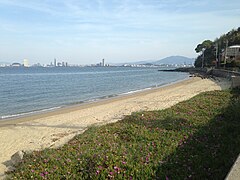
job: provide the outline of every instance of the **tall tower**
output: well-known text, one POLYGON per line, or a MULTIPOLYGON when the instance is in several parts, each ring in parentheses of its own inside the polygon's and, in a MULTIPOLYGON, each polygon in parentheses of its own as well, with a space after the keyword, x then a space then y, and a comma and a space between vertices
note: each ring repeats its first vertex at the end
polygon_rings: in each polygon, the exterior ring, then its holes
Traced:
POLYGON ((105 66, 105 62, 104 61, 106 60, 102 59, 102 66, 105 66))
POLYGON ((25 67, 29 67, 29 61, 26 59, 24 59, 23 62, 23 66, 25 67))
POLYGON ((55 57, 54 62, 54 67, 58 66, 57 65, 57 62, 55 57))

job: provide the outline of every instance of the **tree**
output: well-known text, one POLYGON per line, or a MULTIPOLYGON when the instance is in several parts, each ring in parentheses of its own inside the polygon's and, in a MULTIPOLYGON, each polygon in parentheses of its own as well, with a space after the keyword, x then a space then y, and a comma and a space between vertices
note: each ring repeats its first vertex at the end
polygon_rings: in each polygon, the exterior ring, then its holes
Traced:
POLYGON ((198 53, 203 51, 202 50, 204 47, 206 49, 211 47, 212 45, 213 47, 213 42, 210 40, 206 40, 204 41, 200 44, 198 44, 196 48, 195 47, 195 51, 198 53))
POLYGON ((202 67, 203 64, 204 68, 206 66, 211 66, 212 64, 213 59, 214 61, 214 43, 210 40, 207 40, 203 41, 200 45, 199 43, 195 49, 196 52, 198 53, 202 52, 201 53, 198 57, 195 62, 195 67, 202 67))
MULTIPOLYGON (((217 57, 219 61, 220 59, 221 61, 222 52, 224 52, 226 48, 226 46, 239 45, 240 45, 240 27, 236 28, 238 29, 233 29, 227 33, 222 35, 218 38, 217 37, 214 41, 208 40, 204 40, 202 43, 198 44, 196 48, 195 49, 196 53, 200 53, 195 62, 195 67, 200 67, 202 66, 203 58, 203 48, 204 50, 204 66, 215 66, 215 61, 217 57), (216 46, 218 50, 216 52, 216 46)), ((231 66, 235 66, 235 64, 231 62, 231 66)), ((228 66, 227 64, 226 67, 228 66)))

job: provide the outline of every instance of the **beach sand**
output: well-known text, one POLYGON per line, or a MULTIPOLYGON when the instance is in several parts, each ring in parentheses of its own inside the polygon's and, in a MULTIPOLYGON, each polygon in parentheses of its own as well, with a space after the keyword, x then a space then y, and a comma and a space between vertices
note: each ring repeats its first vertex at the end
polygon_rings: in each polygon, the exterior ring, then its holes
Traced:
POLYGON ((164 109, 172 106, 177 103, 188 99, 202 92, 208 91, 225 89, 230 87, 230 83, 226 80, 217 80, 203 79, 196 77, 192 77, 192 78, 173 84, 159 88, 144 91, 136 93, 103 100, 96 102, 54 110, 56 111, 5 121, 0 121, 0 135, 1 139, 0 144, 0 178, 3 177, 4 171, 6 171, 6 166, 12 155, 18 151, 23 150, 40 150, 49 147, 57 147, 62 145, 68 141, 76 135, 81 133, 86 130, 89 126, 115 122, 122 119, 126 115, 139 111, 164 109))

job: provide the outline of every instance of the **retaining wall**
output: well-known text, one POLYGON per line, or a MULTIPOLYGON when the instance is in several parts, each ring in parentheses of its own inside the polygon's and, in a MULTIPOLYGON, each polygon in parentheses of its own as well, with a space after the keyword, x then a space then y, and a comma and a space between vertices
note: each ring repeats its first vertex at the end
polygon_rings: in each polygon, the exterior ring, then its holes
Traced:
POLYGON ((231 71, 218 69, 212 69, 211 72, 212 75, 215 76, 227 78, 231 79, 232 76, 240 76, 240 73, 238 72, 231 71))
POLYGON ((212 69, 211 72, 212 75, 214 76, 226 78, 230 80, 231 80, 231 88, 240 87, 240 73, 238 72, 231 71, 225 70, 216 69, 212 69))

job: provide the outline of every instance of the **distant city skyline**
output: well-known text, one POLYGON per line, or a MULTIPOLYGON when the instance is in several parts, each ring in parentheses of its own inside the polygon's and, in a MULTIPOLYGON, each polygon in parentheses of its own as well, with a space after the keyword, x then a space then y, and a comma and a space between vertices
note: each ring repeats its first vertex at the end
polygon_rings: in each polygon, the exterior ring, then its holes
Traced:
POLYGON ((163 0, 121 0, 123 1, 94 0, 90 1, 86 0, 47 0, 43 1, 37 0, 30 1, 24 0, 0 0, 0 61, 8 62, 10 63, 14 61, 18 62, 24 59, 28 59, 30 64, 40 63, 46 64, 52 61, 54 64, 54 58, 65 60, 71 64, 95 64, 104 59, 109 63, 130 62, 145 60, 155 60, 174 55, 180 55, 190 57, 196 57, 197 55, 194 50, 197 45, 206 39, 213 40, 223 34, 239 26, 240 8, 240 1, 234 0, 230 1, 224 0, 201 1, 191 0, 171 0, 167 1, 163 0))

